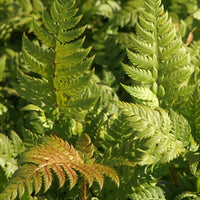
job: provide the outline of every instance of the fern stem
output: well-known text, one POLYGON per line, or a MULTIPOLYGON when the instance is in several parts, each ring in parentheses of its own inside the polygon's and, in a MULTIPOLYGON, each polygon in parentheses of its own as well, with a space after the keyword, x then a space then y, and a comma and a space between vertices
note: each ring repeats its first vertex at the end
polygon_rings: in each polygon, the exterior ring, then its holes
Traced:
POLYGON ((83 174, 83 180, 82 185, 81 196, 80 200, 87 200, 87 194, 86 196, 87 188, 87 181, 85 176, 83 174))

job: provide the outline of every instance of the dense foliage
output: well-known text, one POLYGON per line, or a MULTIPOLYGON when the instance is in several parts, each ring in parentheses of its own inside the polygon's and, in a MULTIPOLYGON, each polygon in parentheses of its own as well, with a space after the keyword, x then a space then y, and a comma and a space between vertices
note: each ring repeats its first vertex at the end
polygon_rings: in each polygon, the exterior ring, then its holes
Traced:
POLYGON ((1 0, 0 5, 0 41, 1 45, 0 52, 0 200, 20 199, 25 200, 77 199, 110 200, 142 200, 160 199, 165 200, 200 199, 200 85, 200 76, 199 72, 200 60, 200 27, 200 2, 196 0, 187 1, 177 0, 100 0, 1 0))

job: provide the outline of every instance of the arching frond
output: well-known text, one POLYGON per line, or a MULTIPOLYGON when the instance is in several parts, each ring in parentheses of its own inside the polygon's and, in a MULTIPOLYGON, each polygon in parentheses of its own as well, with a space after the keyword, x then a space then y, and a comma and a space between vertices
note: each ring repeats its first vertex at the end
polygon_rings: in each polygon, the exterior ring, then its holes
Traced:
MULTIPOLYGON (((0 195, 0 199, 15 199, 18 197, 20 198, 24 195, 25 191, 30 195, 33 191, 36 195, 44 186, 44 192, 48 190, 51 186, 53 181, 53 171, 57 176, 59 181, 59 185, 61 188, 66 181, 66 174, 69 180, 70 188, 74 187, 74 186, 78 180, 78 175, 76 171, 80 172, 84 176, 86 180, 89 184, 90 187, 96 179, 101 189, 103 187, 104 179, 103 175, 108 176, 119 185, 119 179, 116 171, 104 165, 100 164, 86 164, 76 149, 71 145, 67 142, 56 136, 45 137, 43 144, 38 146, 34 147, 25 153, 23 157, 23 161, 24 165, 17 171, 7 187, 5 189, 0 195)), ((89 135, 84 135, 85 139, 90 140, 89 135)), ((84 155, 84 151, 83 144, 81 155, 84 155)))

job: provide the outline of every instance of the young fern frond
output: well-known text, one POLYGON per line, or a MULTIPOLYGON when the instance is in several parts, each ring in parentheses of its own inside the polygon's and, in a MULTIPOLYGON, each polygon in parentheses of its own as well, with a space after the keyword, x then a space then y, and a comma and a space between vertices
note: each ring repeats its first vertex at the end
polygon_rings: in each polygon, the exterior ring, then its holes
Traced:
MULTIPOLYGON (((5 200, 9 200, 23 197, 25 192, 30 195, 33 191, 35 195, 43 188, 43 192, 45 192, 51 187, 53 180, 53 172, 57 175, 59 182, 59 186, 62 187, 66 181, 66 174, 69 179, 70 188, 73 188, 78 180, 78 176, 76 171, 80 172, 84 177, 87 183, 91 186, 96 179, 101 189, 102 189, 104 181, 104 174, 108 176, 119 185, 119 179, 117 175, 116 171, 109 167, 101 164, 88 164, 84 162, 79 153, 74 147, 67 142, 56 136, 50 136, 45 138, 43 144, 42 144, 31 149, 25 153, 22 159, 24 164, 15 174, 11 180, 9 184, 5 189, 0 195, 0 199, 5 200)), ((83 142, 81 145, 83 150, 85 144, 87 149, 87 144, 83 142)), ((83 136, 90 140, 89 135, 83 136)), ((92 145, 90 149, 91 153, 93 150, 92 145)), ((84 152, 81 153, 83 156, 84 152)))
POLYGON ((94 57, 88 58, 87 57, 92 47, 85 49, 82 46, 84 42, 85 38, 80 38, 86 27, 87 26, 76 28, 82 16, 76 16, 77 11, 74 0, 55 0, 53 3, 49 13, 44 9, 42 17, 43 26, 39 26, 37 22, 33 19, 33 25, 35 34, 42 44, 41 46, 30 41, 26 35, 23 36, 23 46, 22 51, 25 62, 31 71, 40 75, 40 78, 32 78, 18 70, 18 75, 19 85, 14 86, 19 94, 30 102, 46 110, 52 110, 57 109, 58 112, 66 113, 64 115, 77 116, 78 113, 81 119, 81 113, 83 114, 86 109, 90 108, 94 100, 86 89, 93 72, 88 72, 88 70, 94 57))
MULTIPOLYGON (((131 92, 131 96, 135 97, 139 102, 154 108, 165 103, 167 101, 173 103, 170 99, 170 95, 175 95, 176 99, 181 93, 181 88, 187 87, 189 79, 193 71, 193 67, 189 66, 190 59, 190 55, 186 52, 186 48, 180 38, 176 31, 175 27, 172 23, 171 19, 168 18, 168 12, 165 13, 160 0, 146 0, 144 4, 145 9, 141 13, 139 20, 136 26, 136 35, 129 35, 131 45, 127 45, 135 49, 135 52, 127 50, 128 57, 132 65, 130 66, 123 64, 125 72, 141 87, 139 91, 147 90, 147 89, 152 91, 151 97, 149 96, 148 100, 138 97, 138 91, 131 92), (155 102, 152 104, 155 94, 159 100, 159 105, 155 102)), ((126 92, 130 93, 130 89, 126 92)))

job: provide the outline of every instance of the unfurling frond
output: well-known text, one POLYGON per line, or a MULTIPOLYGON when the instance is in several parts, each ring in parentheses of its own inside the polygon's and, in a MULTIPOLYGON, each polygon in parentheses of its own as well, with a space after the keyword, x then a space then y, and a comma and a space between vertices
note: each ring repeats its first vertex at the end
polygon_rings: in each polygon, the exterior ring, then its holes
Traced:
MULTIPOLYGON (((23 161, 24 165, 17 171, 7 187, 5 189, 0 195, 0 199, 8 200, 22 197, 25 191, 30 195, 33 191, 36 195, 41 189, 43 186, 45 192, 51 187, 53 180, 53 172, 57 175, 59 182, 59 186, 62 187, 66 181, 66 174, 69 180, 70 188, 74 187, 78 179, 77 171, 81 173, 89 184, 90 187, 96 179, 101 189, 103 187, 104 179, 103 175, 108 176, 119 185, 119 179, 116 171, 109 167, 101 164, 86 164, 82 158, 77 150, 71 145, 67 142, 56 136, 45 137, 43 144, 35 147, 26 152, 23 157, 23 161)), ((83 136, 90 141, 90 139, 88 135, 83 136)), ((81 153, 84 155, 84 152, 81 153)))
POLYGON ((20 95, 30 102, 48 111, 57 109, 58 112, 63 112, 67 115, 81 117, 92 104, 94 99, 88 90, 88 84, 93 73, 88 71, 94 57, 88 58, 87 57, 92 47, 85 49, 82 46, 84 42, 85 38, 80 38, 86 27, 87 26, 80 27, 78 28, 77 26, 82 16, 76 16, 77 10, 75 7, 75 1, 71 0, 55 0, 49 12, 44 9, 42 18, 43 26, 39 26, 37 22, 33 19, 33 25, 35 34, 40 41, 38 44, 34 43, 28 39, 28 38, 24 33, 22 51, 24 60, 29 70, 38 74, 40 78, 32 78, 18 70, 18 76, 19 84, 14 86, 20 95), (43 44, 40 47, 39 43, 43 44))

